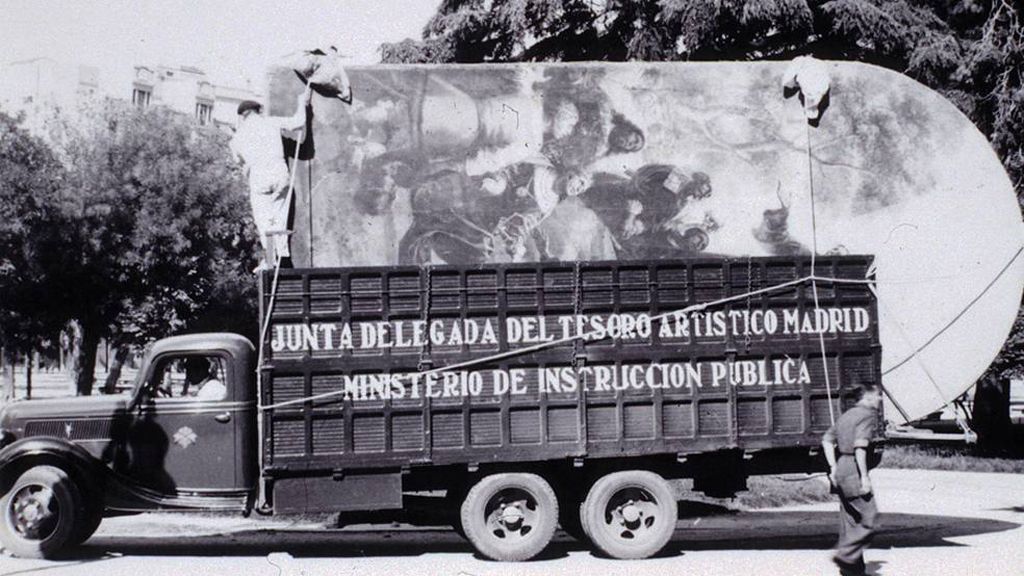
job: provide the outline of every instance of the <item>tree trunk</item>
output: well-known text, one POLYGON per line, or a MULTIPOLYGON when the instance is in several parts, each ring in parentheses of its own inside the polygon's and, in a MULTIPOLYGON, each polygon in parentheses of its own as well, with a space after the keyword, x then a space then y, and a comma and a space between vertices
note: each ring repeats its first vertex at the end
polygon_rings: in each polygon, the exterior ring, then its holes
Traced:
POLYGON ((78 351, 81 347, 81 333, 79 321, 72 320, 66 326, 62 336, 64 353, 65 366, 64 371, 70 378, 71 392, 76 394, 77 370, 75 363, 78 351))
POLYGON ((103 386, 103 394, 113 394, 117 392, 117 385, 122 369, 124 363, 128 355, 128 346, 116 345, 112 361, 108 358, 108 373, 103 386))
POLYGON ((31 399, 32 389, 33 361, 34 351, 29 353, 26 357, 25 361, 26 371, 26 398, 31 399))
POLYGON ((2 387, 2 398, 6 400, 13 399, 15 395, 15 387, 13 367, 13 361, 9 361, 8 356, 8 349, 5 347, 0 347, 0 387, 2 387))
POLYGON ((1011 422, 1009 412, 1009 381, 1002 380, 993 375, 987 375, 976 383, 972 416, 970 424, 978 436, 978 445, 982 452, 998 452, 1007 447, 1011 438, 1011 422))
POLYGON ((98 346, 100 341, 100 331, 94 326, 88 323, 81 322, 75 331, 72 354, 72 370, 75 386, 76 394, 86 396, 91 395, 93 388, 98 346))

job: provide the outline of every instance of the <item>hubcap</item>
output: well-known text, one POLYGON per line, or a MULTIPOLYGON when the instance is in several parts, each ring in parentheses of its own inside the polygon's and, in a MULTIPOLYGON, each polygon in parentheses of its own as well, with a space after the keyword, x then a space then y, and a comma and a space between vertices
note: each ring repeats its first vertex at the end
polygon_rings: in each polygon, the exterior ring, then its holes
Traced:
POLYGON ((502 509, 499 521, 508 528, 513 529, 524 520, 524 513, 518 504, 514 504, 506 506, 502 509))
POLYGON ((536 499, 526 491, 516 488, 509 488, 500 491, 492 496, 485 507, 484 513, 489 532, 494 536, 501 539, 512 538, 524 538, 533 531, 540 516, 536 499))
POLYGON ((619 490, 611 496, 605 508, 604 521, 604 528, 619 538, 633 541, 651 537, 658 522, 658 503, 655 497, 648 491, 639 487, 627 487, 619 490))
POLYGON ((642 515, 641 509, 631 501, 629 503, 621 508, 621 514, 625 523, 634 523, 638 521, 642 515))
POLYGON ((53 532, 59 517, 59 506, 52 490, 44 486, 30 485, 22 488, 11 498, 7 513, 9 523, 21 538, 33 540, 43 540, 53 532))

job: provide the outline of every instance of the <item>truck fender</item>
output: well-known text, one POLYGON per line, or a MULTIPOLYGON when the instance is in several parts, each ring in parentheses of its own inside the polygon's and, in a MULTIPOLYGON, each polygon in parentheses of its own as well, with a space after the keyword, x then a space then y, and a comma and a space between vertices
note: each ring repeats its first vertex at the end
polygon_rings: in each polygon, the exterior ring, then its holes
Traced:
POLYGON ((33 466, 40 465, 51 465, 61 468, 77 483, 81 490, 100 491, 101 495, 106 468, 102 463, 82 448, 64 440, 48 437, 32 437, 18 440, 0 450, 0 495, 4 494, 22 472, 33 466))

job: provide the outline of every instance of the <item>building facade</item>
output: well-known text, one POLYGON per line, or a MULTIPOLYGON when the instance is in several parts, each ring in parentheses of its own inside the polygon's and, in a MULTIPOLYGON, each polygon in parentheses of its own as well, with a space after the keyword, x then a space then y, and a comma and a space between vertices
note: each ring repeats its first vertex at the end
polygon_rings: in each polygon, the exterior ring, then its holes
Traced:
POLYGON ((69 110, 75 108, 78 104, 101 97, 100 72, 98 67, 65 63, 46 57, 41 57, 11 62, 0 65, 0 109, 12 115, 24 114, 29 124, 43 112, 57 108, 69 110))
POLYGON ((172 67, 166 66, 136 66, 131 89, 131 102, 138 107, 164 106, 195 117, 201 125, 213 125, 232 130, 237 120, 237 105, 244 100, 264 101, 263 95, 249 86, 232 86, 213 84, 203 70, 189 66, 172 67))
POLYGON ((50 111, 58 108, 71 112, 81 105, 105 97, 124 99, 139 107, 164 106, 195 118, 200 125, 211 125, 233 131, 237 117, 236 111, 239 103, 244 100, 265 101, 264 96, 251 86, 234 86, 214 83, 202 69, 189 66, 135 66, 130 85, 125 85, 128 73, 116 80, 102 78, 98 67, 60 62, 46 56, 0 64, 0 110, 13 115, 23 114, 29 129, 50 111))

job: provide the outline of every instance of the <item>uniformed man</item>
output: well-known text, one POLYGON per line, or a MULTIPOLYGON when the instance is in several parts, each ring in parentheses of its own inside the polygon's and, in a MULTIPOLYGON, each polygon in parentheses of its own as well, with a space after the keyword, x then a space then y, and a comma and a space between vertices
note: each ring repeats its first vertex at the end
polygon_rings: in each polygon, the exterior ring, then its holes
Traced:
POLYGON ((875 384, 863 384, 855 390, 856 404, 844 413, 824 435, 822 441, 823 451, 830 468, 829 479, 840 499, 840 525, 839 538, 833 560, 844 576, 865 574, 863 551, 868 546, 873 535, 878 512, 869 475, 868 464, 872 442, 875 437, 882 397, 880 389, 875 384))

